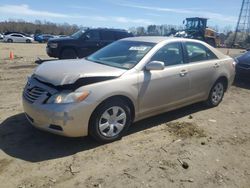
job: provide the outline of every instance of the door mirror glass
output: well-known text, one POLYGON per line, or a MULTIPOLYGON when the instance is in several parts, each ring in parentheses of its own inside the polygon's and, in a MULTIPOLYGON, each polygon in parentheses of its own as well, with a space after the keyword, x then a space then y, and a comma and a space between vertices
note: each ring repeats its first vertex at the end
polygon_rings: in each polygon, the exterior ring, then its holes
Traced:
POLYGON ((146 66, 145 69, 149 71, 154 70, 163 70, 165 66, 164 67, 164 62, 158 61, 153 61, 149 62, 146 66))

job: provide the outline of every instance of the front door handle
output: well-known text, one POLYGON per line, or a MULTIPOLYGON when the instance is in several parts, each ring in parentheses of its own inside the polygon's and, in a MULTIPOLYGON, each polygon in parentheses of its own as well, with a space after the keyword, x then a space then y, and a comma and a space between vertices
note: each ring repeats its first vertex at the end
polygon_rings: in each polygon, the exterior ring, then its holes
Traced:
POLYGON ((214 66, 214 68, 219 68, 221 66, 217 63, 215 63, 214 66))
POLYGON ((180 76, 183 77, 187 75, 188 71, 187 70, 183 70, 180 72, 180 76))

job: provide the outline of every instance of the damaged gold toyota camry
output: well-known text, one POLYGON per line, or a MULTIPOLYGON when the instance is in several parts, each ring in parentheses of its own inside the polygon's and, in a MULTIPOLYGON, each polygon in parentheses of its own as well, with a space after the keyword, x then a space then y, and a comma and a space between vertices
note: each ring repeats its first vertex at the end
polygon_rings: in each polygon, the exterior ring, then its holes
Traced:
POLYGON ((188 39, 161 37, 134 37, 120 40, 109 45, 89 56, 85 58, 76 60, 63 60, 46 62, 37 67, 33 74, 29 78, 23 92, 23 106, 26 115, 31 124, 40 129, 64 136, 77 137, 90 135, 97 140, 103 142, 110 142, 121 138, 132 123, 141 119, 175 109, 197 102, 204 101, 211 107, 217 106, 222 100, 225 92, 232 83, 235 75, 235 63, 233 59, 224 55, 204 42, 188 39))

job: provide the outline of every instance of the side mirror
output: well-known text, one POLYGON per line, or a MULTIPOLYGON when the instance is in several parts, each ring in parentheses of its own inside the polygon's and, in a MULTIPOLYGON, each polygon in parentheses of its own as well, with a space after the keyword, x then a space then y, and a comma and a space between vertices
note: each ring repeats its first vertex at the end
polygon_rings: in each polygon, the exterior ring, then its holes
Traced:
POLYGON ((164 62, 158 61, 152 61, 148 63, 145 67, 145 69, 149 71, 154 70, 163 70, 165 67, 164 62))

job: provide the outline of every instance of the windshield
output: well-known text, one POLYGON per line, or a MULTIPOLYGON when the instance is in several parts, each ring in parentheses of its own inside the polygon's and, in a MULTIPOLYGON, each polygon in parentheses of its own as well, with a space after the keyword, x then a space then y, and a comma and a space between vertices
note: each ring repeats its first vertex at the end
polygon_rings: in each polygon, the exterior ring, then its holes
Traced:
POLYGON ((106 65, 120 68, 125 69, 130 69, 134 67, 153 47, 156 44, 152 43, 145 42, 131 41, 118 41, 109 45, 93 54, 88 57, 87 56, 87 60, 106 65))
POLYGON ((71 35, 71 37, 77 39, 81 37, 83 33, 85 33, 86 30, 80 30, 75 33, 71 35))

